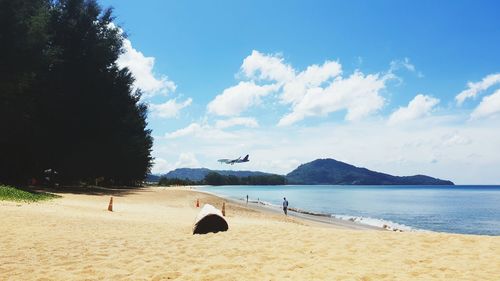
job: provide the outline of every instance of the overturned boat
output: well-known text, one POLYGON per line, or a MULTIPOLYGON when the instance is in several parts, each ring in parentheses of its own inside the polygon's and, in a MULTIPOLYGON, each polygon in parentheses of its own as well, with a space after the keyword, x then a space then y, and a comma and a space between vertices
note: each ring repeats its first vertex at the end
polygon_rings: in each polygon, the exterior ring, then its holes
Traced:
POLYGON ((200 211, 196 219, 193 229, 193 234, 204 234, 212 232, 215 233, 221 231, 228 231, 228 225, 222 214, 222 212, 213 206, 209 204, 205 204, 200 211))

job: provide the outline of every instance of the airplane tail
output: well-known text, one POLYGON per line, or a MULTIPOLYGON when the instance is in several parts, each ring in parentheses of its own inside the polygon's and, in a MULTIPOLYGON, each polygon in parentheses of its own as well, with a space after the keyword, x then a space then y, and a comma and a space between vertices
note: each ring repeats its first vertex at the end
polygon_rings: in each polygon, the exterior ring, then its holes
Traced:
POLYGON ((248 160, 249 156, 250 155, 246 155, 243 160, 244 161, 249 161, 249 158, 248 160))

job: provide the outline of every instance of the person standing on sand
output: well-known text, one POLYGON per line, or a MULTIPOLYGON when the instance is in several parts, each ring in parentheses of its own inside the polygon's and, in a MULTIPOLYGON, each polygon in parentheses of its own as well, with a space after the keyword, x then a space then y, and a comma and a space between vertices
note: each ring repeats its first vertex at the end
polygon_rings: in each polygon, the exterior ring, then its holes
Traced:
POLYGON ((288 200, 287 202, 286 197, 282 198, 284 199, 283 204, 283 210, 285 215, 287 215, 288 204, 288 200))
POLYGON ((246 195, 246 204, 248 204, 248 199, 249 199, 248 195, 246 195))

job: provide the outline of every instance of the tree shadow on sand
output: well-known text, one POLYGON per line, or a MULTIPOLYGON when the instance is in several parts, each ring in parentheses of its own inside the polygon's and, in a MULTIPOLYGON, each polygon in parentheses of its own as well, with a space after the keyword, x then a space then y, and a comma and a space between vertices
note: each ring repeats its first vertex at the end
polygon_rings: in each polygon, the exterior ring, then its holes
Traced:
POLYGON ((108 195, 113 196, 120 197, 139 192, 148 192, 147 186, 139 187, 111 187, 89 186, 71 186, 51 187, 31 186, 22 188, 22 189, 30 192, 41 193, 73 194, 94 195, 98 196, 101 195, 108 195))

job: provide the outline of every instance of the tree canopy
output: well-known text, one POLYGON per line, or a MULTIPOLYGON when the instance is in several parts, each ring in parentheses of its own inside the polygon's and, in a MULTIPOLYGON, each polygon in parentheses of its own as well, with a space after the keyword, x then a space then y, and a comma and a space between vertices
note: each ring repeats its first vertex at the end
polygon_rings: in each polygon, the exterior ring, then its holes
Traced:
POLYGON ((0 0, 0 183, 25 183, 32 178, 41 177, 45 169, 56 170, 62 183, 94 182, 97 177, 106 183, 117 185, 132 185, 143 179, 149 171, 152 160, 151 153, 152 141, 151 132, 147 127, 147 106, 140 101, 141 92, 133 87, 134 78, 127 68, 119 68, 116 62, 123 50, 124 34, 113 23, 112 9, 103 9, 93 0, 61 0, 57 1, 43 0, 0 0))
POLYGON ((243 177, 239 177, 232 175, 222 175, 216 172, 210 172, 204 177, 203 183, 209 185, 282 185, 286 184, 285 176, 271 174, 265 175, 258 175, 243 177))

